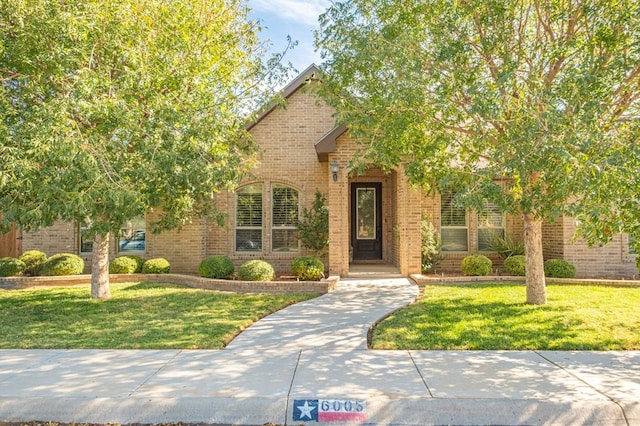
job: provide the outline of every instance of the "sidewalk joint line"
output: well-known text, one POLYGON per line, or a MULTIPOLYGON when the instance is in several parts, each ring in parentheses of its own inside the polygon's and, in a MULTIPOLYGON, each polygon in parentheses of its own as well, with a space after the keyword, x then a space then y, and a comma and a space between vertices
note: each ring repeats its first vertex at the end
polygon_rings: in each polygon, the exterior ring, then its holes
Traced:
POLYGON ((133 391, 128 394, 128 398, 134 396, 139 390, 162 370, 171 362, 175 360, 184 350, 180 348, 171 358, 166 361, 158 368, 141 381, 138 385, 133 391))
POLYGON ((288 415, 290 399, 291 397, 291 393, 297 372, 300 362, 301 357, 303 350, 299 350, 291 380, 291 381, 287 394, 286 401, 286 405, 283 425, 287 426, 288 415))
POLYGON ((407 351, 412 362, 421 379, 431 398, 435 398, 429 387, 426 381, 412 355, 411 350, 407 351))
POLYGON ((630 426, 624 407, 618 401, 589 383, 588 382, 561 365, 551 360, 538 351, 533 349, 533 352, 554 366, 558 368, 577 380, 581 382, 599 394, 603 396, 613 403, 618 406, 622 413, 624 419, 627 426, 630 426))

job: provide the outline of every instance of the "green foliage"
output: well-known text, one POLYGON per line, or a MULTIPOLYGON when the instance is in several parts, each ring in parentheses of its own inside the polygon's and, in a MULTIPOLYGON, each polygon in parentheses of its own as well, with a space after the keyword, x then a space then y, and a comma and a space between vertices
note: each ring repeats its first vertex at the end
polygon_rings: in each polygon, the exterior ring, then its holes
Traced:
MULTIPOLYGON (((358 172, 374 164, 384 170, 403 169, 412 183, 433 191, 451 185, 460 188, 460 202, 479 211, 487 200, 504 212, 524 217, 526 222, 550 222, 564 214, 580 217, 581 228, 592 225, 591 241, 610 240, 619 230, 634 226, 640 238, 640 203, 636 200, 640 181, 640 151, 637 141, 640 130, 640 44, 640 16, 637 5, 626 2, 580 0, 569 2, 542 0, 479 2, 345 0, 333 3, 320 18, 320 30, 316 34, 316 45, 325 58, 320 95, 335 109, 337 118, 361 144, 349 166, 358 172)), ((529 234, 533 252, 540 253, 533 263, 542 264, 541 244, 529 234)), ((528 277, 527 285, 540 290, 545 281, 528 277)))
POLYGON ((476 254, 465 257, 461 263, 461 268, 464 275, 471 276, 484 276, 488 275, 491 271, 492 266, 492 262, 490 259, 483 255, 476 254))
POLYGON ((525 271, 526 259, 524 255, 516 255, 508 257, 504 261, 504 266, 506 270, 510 275, 519 276, 525 276, 525 271))
POLYGON ((138 255, 128 255, 124 256, 117 256, 120 257, 126 257, 135 261, 137 265, 135 270, 134 273, 140 273, 142 272, 142 268, 146 260, 142 257, 138 255))
POLYGON ((233 188, 254 163, 256 147, 244 125, 272 96, 289 70, 275 56, 269 60, 269 45, 259 38, 260 25, 250 20, 245 2, 218 0, 167 1, 163 0, 94 0, 61 2, 57 0, 3 0, 0 4, 0 68, 3 80, 0 90, 0 205, 3 211, 0 226, 14 222, 27 231, 52 225, 58 220, 81 225, 88 237, 118 233, 122 224, 153 209, 160 212, 150 227, 151 231, 181 227, 193 217, 204 216, 221 223, 223 216, 211 201, 212 193, 233 188))
POLYGON ((567 261, 562 259, 551 259, 544 262, 544 271, 546 277, 561 278, 574 278, 576 273, 576 269, 574 265, 567 261))
POLYGON ((111 261, 109 265, 109 274, 131 274, 136 273, 139 267, 139 264, 137 260, 131 256, 118 256, 111 261))
POLYGON ((199 275, 206 278, 225 279, 230 278, 233 274, 235 270, 235 267, 232 261, 226 256, 217 255, 208 257, 202 260, 199 266, 199 275))
POLYGON ((43 252, 36 250, 29 250, 20 255, 19 259, 25 263, 26 267, 24 273, 28 275, 35 276, 39 274, 40 269, 42 265, 47 259, 47 255, 43 252))
POLYGON ((324 275, 325 266, 321 260, 313 256, 304 256, 293 259, 291 262, 291 268, 294 275, 299 279, 305 281, 313 281, 321 279, 324 275))
POLYGON ((150 259, 144 262, 142 269, 142 273, 149 274, 164 274, 170 272, 170 263, 166 259, 162 258, 153 258, 155 259, 150 259))
POLYGON ((241 265, 237 270, 238 279, 245 281, 272 281, 275 277, 275 271, 272 265, 265 261, 261 260, 250 260, 241 265))
POLYGON ((44 276, 53 276, 76 275, 82 274, 84 267, 84 260, 75 254, 65 253, 57 254, 50 257, 43 263, 39 273, 44 276))
POLYGON ((494 233, 490 237, 488 243, 491 250, 496 252, 504 259, 514 256, 526 254, 525 253, 524 241, 514 239, 511 235, 507 234, 504 238, 494 233))
POLYGON ((325 206, 326 198, 317 188, 314 201, 311 209, 303 208, 301 218, 298 223, 299 238, 303 246, 311 250, 319 256, 328 246, 329 242, 328 232, 329 234, 329 213, 325 206))
POLYGON ((0 277, 4 277, 22 275, 26 269, 25 263, 19 259, 14 258, 10 257, 0 258, 0 277))
POLYGON ((422 272, 433 272, 439 263, 442 261, 443 257, 440 251, 440 239, 436 232, 436 229, 428 215, 423 214, 421 222, 421 226, 420 230, 421 234, 421 266, 422 272))

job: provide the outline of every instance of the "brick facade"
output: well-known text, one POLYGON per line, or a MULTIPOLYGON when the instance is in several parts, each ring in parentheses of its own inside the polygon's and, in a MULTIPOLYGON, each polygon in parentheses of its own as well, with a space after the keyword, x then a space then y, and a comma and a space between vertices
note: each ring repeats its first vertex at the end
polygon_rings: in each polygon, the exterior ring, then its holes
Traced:
MULTIPOLYGON (((316 189, 326 195, 329 214, 329 247, 326 260, 330 274, 344 276, 349 274, 352 249, 351 184, 371 183, 381 185, 382 249, 381 258, 372 262, 394 264, 404 276, 420 272, 420 221, 424 212, 440 232, 440 196, 426 194, 410 186, 401 167, 388 173, 378 168, 370 168, 362 175, 355 175, 347 168, 358 147, 346 132, 333 133, 336 129, 332 109, 317 99, 306 87, 304 77, 315 70, 311 68, 285 89, 286 108, 277 108, 267 112, 249 127, 260 149, 258 163, 249 177, 241 183, 240 188, 250 184, 262 184, 262 250, 254 252, 236 251, 236 192, 219 192, 214 201, 218 209, 227 213, 223 227, 196 219, 179 231, 170 231, 155 235, 147 232, 145 258, 164 257, 172 264, 172 272, 195 274, 202 258, 212 255, 228 255, 237 266, 251 259, 263 259, 272 263, 278 272, 289 272, 291 259, 308 253, 300 244, 297 250, 286 251, 272 250, 272 187, 282 184, 298 191, 300 208, 311 208, 316 189), (334 182, 330 169, 332 162, 338 163, 339 171, 334 182), (326 147, 318 148, 327 135, 333 135, 326 147)), ((618 276, 623 277, 638 276, 634 256, 628 254, 628 240, 621 235, 605 247, 590 249, 582 242, 570 243, 576 224, 569 218, 562 218, 553 224, 546 224, 543 230, 545 258, 564 258, 574 263, 580 277, 618 276)), ((78 253, 80 244, 79 229, 72 224, 58 223, 52 227, 33 233, 24 233, 23 250, 40 249, 49 255, 62 252, 78 253)), ((469 254, 477 252, 478 223, 477 214, 471 211, 467 213, 468 250, 464 252, 447 252, 437 271, 459 271, 461 260, 469 254)), ((522 239, 523 227, 522 218, 507 216, 505 220, 506 232, 517 239, 522 239)), ((496 268, 502 268, 501 259, 494 253, 484 253, 493 259, 496 268)), ((117 242, 112 238, 110 256, 117 255, 117 242)), ((83 252, 82 257, 90 263, 90 254, 83 252)), ((154 219, 151 213, 147 221, 154 219)))

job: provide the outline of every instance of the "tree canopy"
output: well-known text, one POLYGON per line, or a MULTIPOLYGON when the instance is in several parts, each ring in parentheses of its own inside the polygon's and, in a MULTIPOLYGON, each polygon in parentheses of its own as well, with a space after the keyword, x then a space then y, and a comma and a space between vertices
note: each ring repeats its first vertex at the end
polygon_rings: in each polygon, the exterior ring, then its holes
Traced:
POLYGON ((249 165, 255 148, 244 126, 250 114, 270 98, 286 73, 277 60, 264 61, 267 46, 258 40, 259 24, 247 18, 248 9, 242 0, 87 0, 64 2, 53 0, 4 0, 0 6, 0 117, 0 205, 4 223, 16 222, 25 230, 37 229, 61 220, 79 224, 99 239, 119 230, 124 222, 155 209, 160 219, 152 225, 154 230, 177 228, 195 216, 221 217, 212 201, 212 193, 234 187, 249 165))
POLYGON ((398 1, 352 0, 335 3, 322 17, 316 43, 325 57, 322 95, 336 108, 338 119, 363 146, 351 165, 357 169, 373 163, 389 168, 402 165, 411 181, 428 189, 459 188, 459 203, 480 208, 484 199, 496 204, 504 211, 524 217, 527 266, 528 302, 546 302, 542 269, 541 224, 567 213, 581 218, 591 242, 603 239, 605 220, 624 228, 621 209, 611 210, 612 194, 638 194, 640 111, 640 4, 630 1, 577 0, 573 1, 542 0, 490 1, 398 1))

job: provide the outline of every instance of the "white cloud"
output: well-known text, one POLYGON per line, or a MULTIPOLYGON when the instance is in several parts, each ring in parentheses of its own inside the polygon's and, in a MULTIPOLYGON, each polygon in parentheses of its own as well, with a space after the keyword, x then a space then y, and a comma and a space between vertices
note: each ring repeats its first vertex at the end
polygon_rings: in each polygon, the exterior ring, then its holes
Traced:
POLYGON ((257 12, 265 12, 273 14, 277 16, 282 20, 293 21, 299 24, 310 26, 316 26, 318 23, 318 16, 323 13, 331 4, 330 0, 317 0, 313 1, 305 0, 250 0, 249 5, 257 12))

